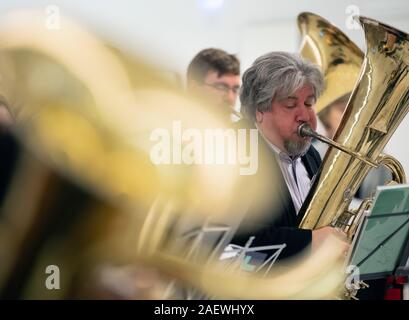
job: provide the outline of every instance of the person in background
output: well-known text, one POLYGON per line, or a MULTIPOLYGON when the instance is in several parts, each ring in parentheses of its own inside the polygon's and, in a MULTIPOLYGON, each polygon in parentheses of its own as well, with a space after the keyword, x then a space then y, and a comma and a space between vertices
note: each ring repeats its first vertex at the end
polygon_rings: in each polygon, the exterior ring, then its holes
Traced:
POLYGON ((201 51, 193 58, 188 67, 187 72, 187 92, 210 105, 215 107, 217 111, 222 113, 224 117, 230 119, 232 114, 238 115, 234 108, 238 95, 240 87, 240 62, 236 56, 228 53, 223 50, 214 48, 209 48, 201 51))

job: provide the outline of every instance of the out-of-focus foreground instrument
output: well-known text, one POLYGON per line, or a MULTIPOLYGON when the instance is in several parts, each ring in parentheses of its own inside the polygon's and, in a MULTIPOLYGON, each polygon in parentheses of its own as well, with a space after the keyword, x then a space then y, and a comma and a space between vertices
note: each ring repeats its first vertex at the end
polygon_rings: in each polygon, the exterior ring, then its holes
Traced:
POLYGON ((180 124, 200 130, 227 127, 214 112, 183 94, 158 76, 154 69, 137 59, 104 43, 68 19, 61 19, 61 29, 47 30, 42 13, 22 12, 0 19, 0 63, 2 103, 8 106, 15 120, 14 131, 21 149, 15 173, 0 208, 0 295, 7 298, 163 298, 164 287, 152 285, 152 290, 144 291, 156 278, 175 279, 200 290, 212 297, 260 299, 291 298, 321 298, 330 296, 341 280, 337 262, 340 253, 330 245, 322 250, 312 259, 306 259, 286 273, 273 271, 263 278, 226 269, 217 259, 208 259, 214 248, 201 245, 198 256, 186 258, 189 244, 178 242, 173 232, 181 221, 199 226, 210 219, 228 224, 239 220, 251 201, 263 201, 264 196, 272 197, 273 181, 248 182, 238 175, 238 165, 209 165, 186 163, 154 165, 152 161, 152 143, 163 137, 162 151, 166 153, 166 140, 174 147, 168 156, 178 158, 175 148, 181 152, 186 141, 181 141, 180 124), (58 284, 51 281, 55 267, 59 267, 59 291, 48 288, 58 284), (323 259, 334 263, 322 264, 323 259))

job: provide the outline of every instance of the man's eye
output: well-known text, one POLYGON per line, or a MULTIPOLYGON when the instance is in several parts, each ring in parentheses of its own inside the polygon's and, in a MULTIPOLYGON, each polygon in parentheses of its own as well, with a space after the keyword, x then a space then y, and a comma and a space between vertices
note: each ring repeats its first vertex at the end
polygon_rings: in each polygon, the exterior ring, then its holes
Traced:
POLYGON ((307 107, 311 107, 314 105, 311 103, 305 103, 305 106, 307 107))
POLYGON ((295 108, 297 106, 295 105, 286 105, 286 108, 291 109, 295 108))
POLYGON ((215 87, 216 88, 220 90, 227 90, 228 89, 225 85, 221 84, 216 84, 215 87))

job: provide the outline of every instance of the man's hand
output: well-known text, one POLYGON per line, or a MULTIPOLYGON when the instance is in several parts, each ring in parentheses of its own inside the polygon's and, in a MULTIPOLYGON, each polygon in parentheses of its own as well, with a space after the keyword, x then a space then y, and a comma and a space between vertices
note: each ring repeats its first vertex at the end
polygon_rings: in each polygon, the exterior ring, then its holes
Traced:
POLYGON ((312 231, 312 241, 311 245, 312 253, 316 252, 317 248, 326 241, 329 237, 333 237, 339 240, 339 241, 344 247, 345 256, 348 251, 350 246, 350 244, 347 238, 346 234, 339 229, 328 226, 326 226, 312 231))

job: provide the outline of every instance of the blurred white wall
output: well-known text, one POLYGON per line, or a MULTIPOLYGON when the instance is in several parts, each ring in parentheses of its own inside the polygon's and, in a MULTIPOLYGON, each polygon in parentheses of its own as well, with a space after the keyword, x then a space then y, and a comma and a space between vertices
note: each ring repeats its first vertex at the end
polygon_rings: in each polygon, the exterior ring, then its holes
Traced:
MULTIPOLYGON (((122 47, 143 55, 147 59, 163 69, 178 72, 183 76, 190 59, 200 50, 206 47, 219 47, 238 55, 242 62, 242 70, 246 69, 256 57, 268 51, 279 50, 297 51, 299 38, 296 23, 296 16, 303 11, 310 11, 321 15, 335 24, 364 50, 363 31, 348 28, 348 22, 353 13, 375 18, 409 33, 409 0, 339 0, 335 1, 319 0, 278 1, 266 0, 154 0, 147 1, 137 0, 86 0, 63 0, 57 1, 31 0, 1 0, 0 5, 0 17, 13 9, 24 8, 35 8, 44 12, 48 5, 57 5, 61 14, 68 15, 85 23, 122 47)), ((391 140, 387 148, 390 153, 400 159, 408 173, 409 171, 409 148, 406 150, 406 140, 409 135, 409 118, 406 118, 391 140)))

